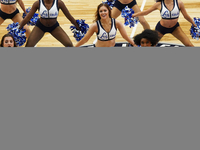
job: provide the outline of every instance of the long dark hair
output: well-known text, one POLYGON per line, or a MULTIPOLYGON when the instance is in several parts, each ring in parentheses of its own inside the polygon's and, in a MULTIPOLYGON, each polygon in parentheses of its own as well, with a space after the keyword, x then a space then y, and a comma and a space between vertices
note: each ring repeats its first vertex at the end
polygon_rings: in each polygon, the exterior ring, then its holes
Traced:
POLYGON ((156 0, 154 1, 159 2, 163 1, 165 0, 156 0))
POLYGON ((109 17, 111 18, 111 9, 108 4, 104 3, 102 3, 98 5, 97 8, 96 12, 95 13, 95 20, 94 21, 100 20, 101 19, 99 13, 99 9, 103 6, 104 6, 108 9, 109 13, 109 17))
POLYGON ((4 47, 4 45, 3 45, 5 37, 11 37, 13 39, 14 43, 14 47, 17 47, 17 45, 13 37, 10 33, 8 33, 4 35, 1 40, 1 47, 4 47))

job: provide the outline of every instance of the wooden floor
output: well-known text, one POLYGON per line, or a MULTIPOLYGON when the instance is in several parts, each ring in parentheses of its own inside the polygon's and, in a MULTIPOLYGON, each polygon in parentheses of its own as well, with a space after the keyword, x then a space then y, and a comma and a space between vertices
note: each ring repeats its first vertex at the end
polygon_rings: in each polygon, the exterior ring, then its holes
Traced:
MULTIPOLYGON (((101 0, 91 0, 93 1, 87 0, 86 1, 80 0, 63 0, 70 12, 76 20, 77 19, 84 19, 87 24, 91 25, 93 22, 94 18, 94 14, 96 10, 97 5, 103 1, 101 0)), ((192 18, 195 17, 200 17, 200 1, 198 0, 191 0, 193 1, 186 0, 182 0, 188 13, 192 18)), ((46 33, 42 39, 41 39, 37 45, 37 47, 63 47, 63 45, 48 33, 46 33)), ((60 25, 65 31, 68 34, 74 45, 77 43, 70 29, 71 24, 68 20, 63 14, 61 10, 59 12, 58 21, 60 25)), ((184 19, 183 15, 181 14, 179 18, 179 22, 182 29, 187 35, 191 41, 196 47, 200 47, 200 41, 195 39, 192 39, 190 33, 190 29, 191 25, 188 21, 184 19)), ((156 24, 161 19, 160 14, 158 10, 157 10, 144 17, 150 25, 151 29, 154 29, 156 24)), ((161 42, 171 43, 178 44, 183 44, 175 38, 170 34, 166 34, 161 40, 161 42)), ((2 37, 6 32, 7 34, 6 27, 13 21, 9 20, 5 20, 3 24, 0 27, 0 37, 2 37)), ((147 9, 155 3, 155 1, 153 0, 146 0, 145 7, 144 5, 144 10, 147 9)), ((24 3, 26 8, 31 7, 32 5, 35 1, 31 0, 23 0, 24 3)), ((135 31, 134 35, 135 35, 142 32, 143 28, 140 24, 138 24, 135 31)), ((123 42, 125 41, 117 31, 116 43, 117 42, 123 42)), ((96 37, 95 33, 91 38, 85 45, 90 44, 92 44, 96 38, 96 37)), ((128 26, 125 26, 127 32, 130 37, 131 35, 133 28, 129 28, 128 26)), ((137 0, 138 7, 142 7, 143 0, 137 0)), ((124 20, 120 15, 117 19, 124 23, 124 20)), ((21 13, 23 12, 18 3, 18 5, 17 6, 21 13)), ((30 26, 31 31, 33 28, 33 26, 30 26)))

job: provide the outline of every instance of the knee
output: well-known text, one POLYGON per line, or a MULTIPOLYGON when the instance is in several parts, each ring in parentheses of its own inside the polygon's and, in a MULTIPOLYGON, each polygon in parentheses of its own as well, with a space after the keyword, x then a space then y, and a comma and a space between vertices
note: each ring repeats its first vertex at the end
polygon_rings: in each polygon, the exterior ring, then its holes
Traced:
POLYGON ((146 20, 144 18, 140 18, 139 20, 142 25, 148 24, 146 20))
POLYGON ((139 20, 144 29, 150 29, 150 26, 144 18, 144 17, 140 18, 139 19, 139 20))

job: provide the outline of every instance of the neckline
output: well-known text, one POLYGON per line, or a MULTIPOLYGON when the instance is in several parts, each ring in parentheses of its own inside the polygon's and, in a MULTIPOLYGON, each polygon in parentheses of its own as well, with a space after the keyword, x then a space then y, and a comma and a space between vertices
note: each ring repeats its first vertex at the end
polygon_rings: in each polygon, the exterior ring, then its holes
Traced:
POLYGON ((112 28, 113 22, 112 18, 110 18, 111 20, 111 27, 109 32, 106 31, 103 26, 101 22, 101 18, 99 21, 100 25, 105 32, 110 33, 110 32, 112 28))
POLYGON ((164 5, 168 11, 170 11, 170 12, 174 10, 175 6, 175 1, 177 0, 173 0, 173 6, 172 10, 167 9, 169 8, 165 5, 165 2, 163 0, 164 5))
POLYGON ((42 0, 42 2, 45 7, 48 11, 52 8, 55 2, 55 0, 53 0, 52 7, 51 5, 50 9, 47 9, 45 5, 44 0, 42 0))

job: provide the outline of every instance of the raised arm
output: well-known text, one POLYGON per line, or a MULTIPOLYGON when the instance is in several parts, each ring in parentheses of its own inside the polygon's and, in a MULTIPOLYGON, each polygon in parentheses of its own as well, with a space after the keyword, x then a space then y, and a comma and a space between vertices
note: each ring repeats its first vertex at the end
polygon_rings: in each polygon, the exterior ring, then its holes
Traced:
POLYGON ((188 14, 186 10, 182 1, 179 1, 179 7, 181 11, 181 12, 186 20, 192 24, 194 24, 192 25, 196 27, 196 25, 193 20, 188 14))
POLYGON ((80 28, 77 23, 73 16, 71 15, 69 11, 65 5, 63 1, 59 0, 58 3, 59 8, 61 9, 64 14, 71 23, 76 26, 76 28, 80 30, 80 28))
POLYGON ((20 6, 24 12, 26 14, 27 14, 26 11, 24 4, 22 0, 19 0, 17 1, 20 6))
POLYGON ((30 11, 25 18, 21 21, 19 29, 21 29, 26 23, 27 25, 28 20, 29 22, 30 20, 35 13, 36 11, 39 7, 39 1, 36 1, 32 6, 30 11))
POLYGON ((130 38, 127 34, 125 29, 123 25, 120 21, 116 20, 115 19, 116 23, 116 26, 123 38, 127 41, 134 46, 136 46, 133 40, 133 39, 130 38))
POLYGON ((91 37, 94 33, 95 31, 96 33, 98 29, 97 28, 97 24, 95 23, 91 25, 89 29, 85 35, 75 46, 76 47, 78 47, 86 43, 91 37))
POLYGON ((160 9, 161 5, 160 7, 161 3, 162 2, 156 2, 155 4, 148 9, 141 12, 135 13, 131 16, 134 17, 147 15, 153 11, 159 9, 160 9))

